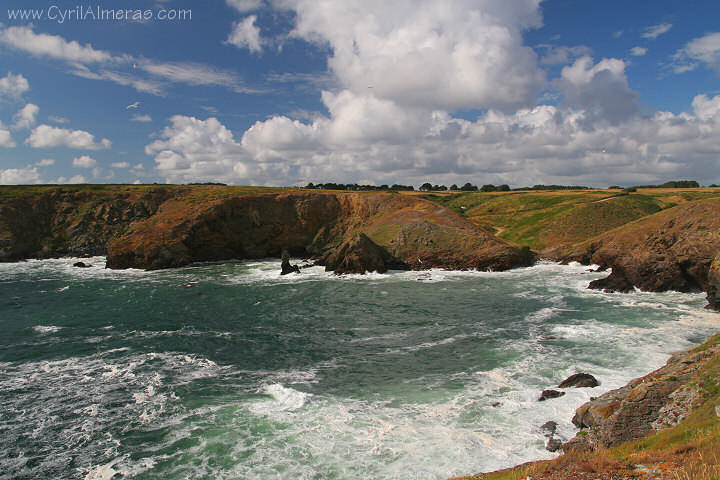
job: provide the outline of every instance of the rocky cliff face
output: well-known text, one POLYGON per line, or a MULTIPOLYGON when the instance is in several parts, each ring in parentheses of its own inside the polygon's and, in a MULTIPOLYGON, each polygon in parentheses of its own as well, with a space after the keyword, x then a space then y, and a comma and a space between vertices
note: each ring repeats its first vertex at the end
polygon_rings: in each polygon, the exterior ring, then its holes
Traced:
POLYGON ((712 376, 703 378, 708 373, 707 368, 712 363, 717 364, 720 353, 720 335, 716 335, 701 346, 675 355, 668 361, 666 365, 644 377, 633 380, 623 387, 606 393, 578 408, 572 422, 582 430, 573 440, 563 445, 565 451, 575 450, 584 451, 615 446, 625 442, 642 438, 654 432, 677 425, 691 414, 693 409, 703 402, 705 396, 709 394, 703 387, 710 385, 711 393, 715 391, 718 379, 712 376))
MULTIPOLYGON (((530 252, 521 250, 493 237, 446 209, 417 198, 386 193, 353 193, 291 192, 287 193, 234 196, 193 203, 184 198, 172 199, 162 204, 156 215, 137 223, 122 236, 111 241, 108 251, 108 267, 156 269, 181 266, 196 262, 252 258, 276 257, 286 248, 294 255, 334 260, 332 253, 357 235, 362 234, 393 257, 417 268, 436 266, 455 268, 505 269, 529 264, 534 260, 530 252)), ((342 271, 363 271, 369 269, 356 262, 345 262, 342 271)))
POLYGON ((152 216, 171 193, 166 189, 126 192, 118 191, 97 193, 61 188, 47 190, 43 193, 6 199, 0 202, 0 261, 11 261, 29 258, 43 258, 67 255, 84 256, 105 254, 109 240, 125 231, 132 223, 152 216))
POLYGON ((590 287, 610 291, 628 292, 636 287, 646 291, 661 291, 672 290, 684 292, 707 289, 710 267, 720 248, 720 202, 711 200, 693 202, 663 211, 609 232, 591 241, 578 245, 562 256, 563 260, 575 260, 587 264, 598 264, 602 268, 613 268, 610 277, 592 282, 590 287))
POLYGON ((720 311, 720 255, 719 253, 711 265, 708 277, 707 296, 709 302, 708 307, 714 310, 720 311))

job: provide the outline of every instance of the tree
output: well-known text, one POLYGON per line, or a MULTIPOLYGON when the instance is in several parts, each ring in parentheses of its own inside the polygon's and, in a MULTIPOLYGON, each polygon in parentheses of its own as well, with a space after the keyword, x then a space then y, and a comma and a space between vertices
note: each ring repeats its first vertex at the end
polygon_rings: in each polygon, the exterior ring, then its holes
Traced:
POLYGON ((468 182, 459 189, 462 191, 477 191, 478 189, 478 187, 468 182))
POLYGON ((426 192, 432 190, 433 186, 429 183, 427 182, 421 185, 419 189, 421 191, 422 191, 426 192))
POLYGON ((504 184, 497 187, 497 191, 506 192, 506 191, 510 191, 510 189, 509 185, 505 184, 504 184))
POLYGON ((452 184, 450 188, 451 191, 455 191, 459 190, 459 188, 456 184, 452 184))
POLYGON ((486 184, 481 187, 480 191, 485 192, 493 192, 497 191, 497 189, 494 185, 490 184, 486 184))

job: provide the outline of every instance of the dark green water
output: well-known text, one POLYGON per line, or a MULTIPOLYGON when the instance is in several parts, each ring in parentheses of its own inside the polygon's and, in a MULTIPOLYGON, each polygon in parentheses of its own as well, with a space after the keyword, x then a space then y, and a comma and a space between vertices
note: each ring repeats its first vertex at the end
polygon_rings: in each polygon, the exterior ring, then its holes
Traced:
MULTIPOLYGON (((555 419, 566 439, 573 435, 572 411, 584 401, 663 364, 670 353, 700 341, 720 329, 720 316, 703 310, 704 296, 677 293, 613 295, 586 290, 587 282, 600 276, 581 267, 546 264, 504 273, 432 272, 336 277, 312 267, 299 276, 280 277, 277 261, 203 266, 163 272, 111 271, 102 268, 78 269, 67 259, 0 265, 0 465, 0 479, 186 479, 350 479, 354 478, 433 479, 494 469, 537 458, 548 458, 539 424, 555 419), (603 382, 600 388, 571 390, 561 399, 537 403, 539 393, 577 371, 591 372, 603 382)), ((102 267, 102 257, 89 262, 102 267)))

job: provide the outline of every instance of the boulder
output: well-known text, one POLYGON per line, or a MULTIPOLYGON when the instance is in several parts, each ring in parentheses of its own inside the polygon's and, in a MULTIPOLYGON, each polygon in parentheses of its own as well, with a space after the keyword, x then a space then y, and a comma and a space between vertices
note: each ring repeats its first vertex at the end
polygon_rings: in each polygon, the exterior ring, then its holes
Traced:
POLYGON ((600 384, 595 377, 589 374, 585 373, 576 373, 561 382, 558 386, 558 388, 574 388, 595 387, 600 384))
POLYGON ((558 426, 557 422, 552 421, 548 421, 539 428, 543 431, 548 432, 545 436, 549 436, 547 437, 553 436, 556 431, 558 426))
POLYGON ((360 233, 348 240, 332 251, 318 263, 325 266, 326 271, 333 271, 337 273, 358 273, 373 272, 384 273, 392 269, 405 270, 410 269, 406 263, 392 256, 385 248, 374 243, 367 235, 360 233))
POLYGON ((550 451, 551 452, 555 452, 561 448, 563 444, 563 443, 560 439, 553 437, 551 437, 548 441, 546 445, 546 450, 550 451))
POLYGON ((538 401, 544 401, 550 399, 557 398, 561 397, 565 395, 565 392, 561 392, 556 390, 552 390, 548 389, 549 390, 543 390, 540 397, 539 397, 538 401))
POLYGON ((73 267, 82 268, 89 268, 93 266, 91 264, 87 264, 81 261, 80 261, 73 263, 73 267))

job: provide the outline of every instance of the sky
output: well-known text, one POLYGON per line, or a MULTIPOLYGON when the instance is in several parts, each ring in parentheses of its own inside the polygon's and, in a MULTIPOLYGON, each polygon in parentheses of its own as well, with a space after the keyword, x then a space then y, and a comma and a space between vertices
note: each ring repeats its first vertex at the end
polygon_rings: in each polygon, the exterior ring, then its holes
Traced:
POLYGON ((692 178, 704 185, 720 182, 720 7, 718 0, 392 0, 204 0, 96 0, 5 0, 0 10, 0 184, 69 183, 171 183, 216 182, 240 185, 288 186, 330 182, 370 184, 505 184, 516 187, 544 184, 626 186, 692 178))

